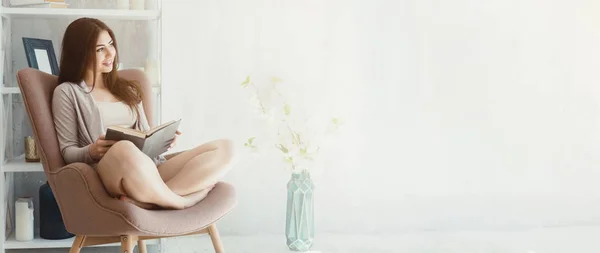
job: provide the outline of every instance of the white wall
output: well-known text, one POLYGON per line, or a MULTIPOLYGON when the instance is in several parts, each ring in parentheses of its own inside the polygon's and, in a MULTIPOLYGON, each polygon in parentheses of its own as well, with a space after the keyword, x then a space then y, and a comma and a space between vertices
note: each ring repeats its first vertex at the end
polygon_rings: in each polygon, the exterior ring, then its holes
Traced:
MULTIPOLYGON (((343 115, 348 123, 339 136, 338 148, 331 152, 316 174, 317 231, 351 233, 385 233, 412 230, 498 229, 599 223, 600 217, 599 190, 596 183, 599 178, 600 111, 598 106, 600 62, 598 19, 600 4, 593 1, 546 1, 524 0, 492 1, 416 1, 295 1, 258 0, 186 1, 165 2, 164 45, 164 101, 166 118, 183 117, 183 137, 177 149, 188 148, 211 139, 229 137, 241 143, 254 129, 242 125, 253 121, 245 110, 239 83, 248 75, 263 76, 278 75, 303 92, 298 96, 308 103, 330 104, 318 99, 330 97, 338 106, 326 107, 343 115)), ((250 158, 242 152, 238 164, 225 180, 234 184, 239 191, 239 206, 222 223, 224 234, 283 233, 285 214, 285 185, 289 176, 277 163, 250 158)))

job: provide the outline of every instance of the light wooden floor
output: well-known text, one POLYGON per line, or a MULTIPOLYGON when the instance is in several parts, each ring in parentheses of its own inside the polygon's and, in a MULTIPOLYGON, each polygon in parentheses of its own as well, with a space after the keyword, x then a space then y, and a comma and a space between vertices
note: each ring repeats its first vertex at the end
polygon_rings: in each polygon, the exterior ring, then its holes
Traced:
MULTIPOLYGON (((312 253, 457 253, 575 253, 600 252, 600 245, 597 241, 600 230, 600 225, 596 226, 558 227, 546 227, 531 229, 511 229, 492 231, 432 231, 410 232, 393 235, 362 235, 320 234, 315 243, 312 253)), ((285 244, 285 238, 281 235, 249 236, 222 236, 221 237, 227 253, 296 253, 288 250, 285 244)), ((169 239, 164 253, 210 253, 214 252, 209 238, 205 235, 169 239)), ((82 250, 82 253, 119 253, 119 248, 94 248, 82 250)), ((9 252, 22 253, 36 252, 43 253, 63 253, 68 251, 62 249, 32 251, 24 250, 9 252)), ((149 247, 149 252, 158 252, 153 248, 149 247)))

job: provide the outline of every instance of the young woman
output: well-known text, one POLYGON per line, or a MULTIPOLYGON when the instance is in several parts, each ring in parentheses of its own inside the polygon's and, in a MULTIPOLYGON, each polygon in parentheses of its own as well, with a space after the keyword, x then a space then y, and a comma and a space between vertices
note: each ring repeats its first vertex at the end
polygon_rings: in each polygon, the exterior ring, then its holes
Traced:
MULTIPOLYGON (((63 40, 58 81, 59 85, 54 91, 52 105, 55 126, 62 155, 66 163, 83 162, 92 165, 97 171, 108 193, 114 197, 129 201, 144 208, 157 207, 172 209, 182 209, 192 206, 201 201, 229 169, 232 158, 232 146, 229 140, 222 139, 209 142, 182 153, 168 160, 162 156, 151 158, 144 154, 129 141, 116 142, 103 139, 107 126, 119 125, 142 130, 150 129, 142 102, 142 90, 139 83, 119 77, 116 68, 118 62, 118 48, 114 34, 108 26, 99 20, 90 18, 80 18, 71 23, 66 29, 63 40)), ((176 135, 170 147, 176 143, 176 135)))

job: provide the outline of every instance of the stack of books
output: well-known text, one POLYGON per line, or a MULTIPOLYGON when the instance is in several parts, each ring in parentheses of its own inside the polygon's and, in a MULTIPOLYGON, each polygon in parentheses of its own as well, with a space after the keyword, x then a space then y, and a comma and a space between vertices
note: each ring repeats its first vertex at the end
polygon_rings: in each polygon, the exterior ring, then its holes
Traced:
POLYGON ((10 0, 10 3, 11 7, 37 8, 68 8, 68 4, 63 0, 10 0))

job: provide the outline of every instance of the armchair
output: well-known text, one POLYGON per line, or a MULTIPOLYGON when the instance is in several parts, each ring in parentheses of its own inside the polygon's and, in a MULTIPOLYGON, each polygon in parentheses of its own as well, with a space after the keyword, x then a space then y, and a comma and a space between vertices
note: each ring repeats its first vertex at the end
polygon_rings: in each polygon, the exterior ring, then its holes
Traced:
MULTIPOLYGON (((76 237, 69 253, 78 253, 83 246, 120 242, 123 253, 131 253, 137 241, 140 253, 147 252, 144 240, 203 233, 209 234, 216 252, 225 252, 215 223, 229 213, 236 204, 235 189, 230 184, 219 182, 205 199, 194 206, 183 210, 146 210, 130 203, 110 197, 95 170, 85 163, 65 164, 60 151, 54 126, 51 108, 52 93, 57 85, 57 77, 32 68, 18 70, 17 78, 27 113, 32 124, 33 134, 38 145, 43 168, 56 199, 67 230, 76 235, 76 237)), ((142 85, 144 92, 143 102, 148 121, 152 124, 153 110, 151 85, 141 70, 120 70, 119 76, 129 79, 138 80, 142 85)))

